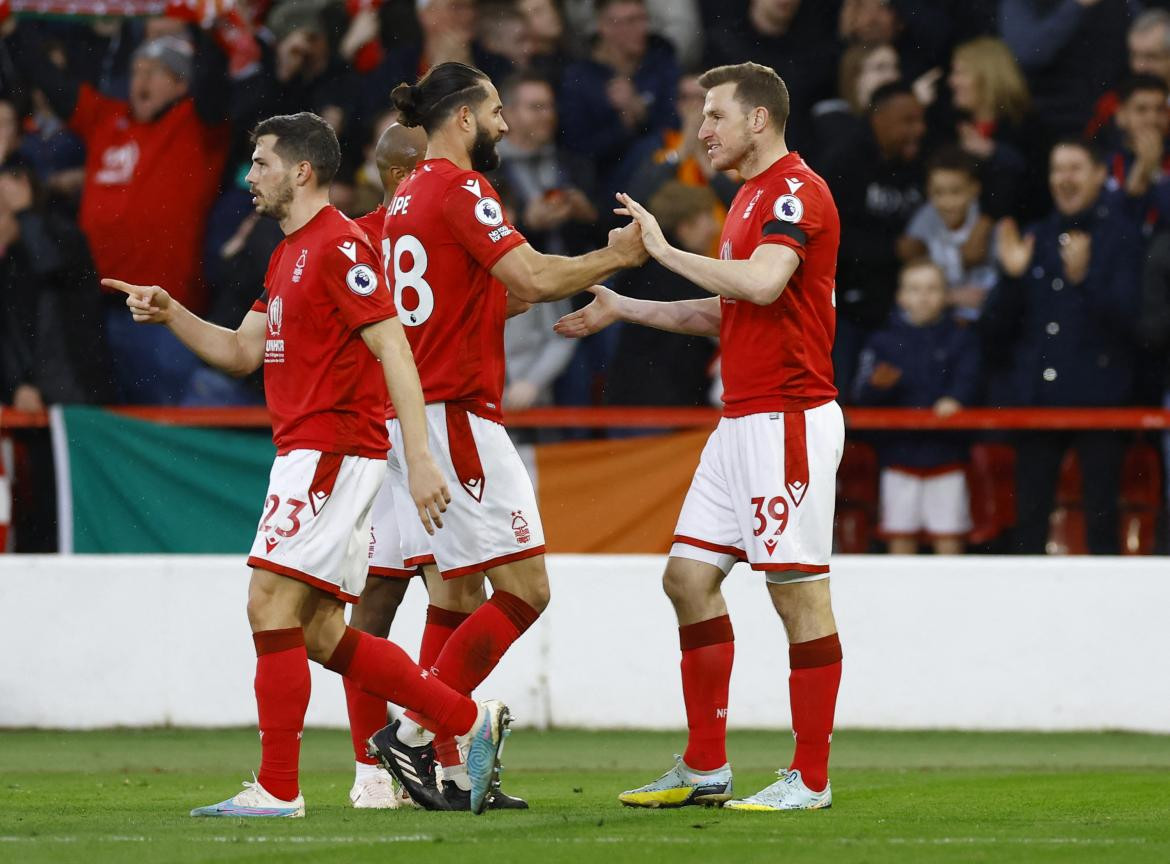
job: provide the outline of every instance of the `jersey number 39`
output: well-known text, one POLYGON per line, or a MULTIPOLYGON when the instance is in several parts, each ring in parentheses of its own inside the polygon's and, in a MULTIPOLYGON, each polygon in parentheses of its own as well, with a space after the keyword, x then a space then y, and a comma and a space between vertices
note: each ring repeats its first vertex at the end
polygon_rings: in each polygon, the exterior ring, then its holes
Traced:
POLYGON ((394 300, 401 323, 405 326, 419 326, 429 319, 434 309, 434 297, 432 287, 425 278, 428 262, 427 253, 420 240, 412 235, 402 235, 393 247, 389 238, 384 237, 382 241, 383 264, 387 281, 393 285, 394 300))

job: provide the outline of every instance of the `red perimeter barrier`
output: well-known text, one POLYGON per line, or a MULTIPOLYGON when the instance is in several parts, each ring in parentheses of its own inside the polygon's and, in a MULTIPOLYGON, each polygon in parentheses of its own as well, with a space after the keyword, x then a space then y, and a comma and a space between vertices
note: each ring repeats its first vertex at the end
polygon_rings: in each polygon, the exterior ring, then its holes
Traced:
MULTIPOLYGON (((949 417, 939 417, 931 409, 880 408, 845 408, 846 427, 856 430, 867 429, 1040 430, 1097 429, 1170 430, 1170 410, 1147 408, 975 408, 962 410, 949 417)), ((548 407, 510 413, 505 424, 515 428, 689 428, 714 426, 720 416, 717 410, 704 408, 548 407)), ((164 424, 202 427, 269 428, 268 411, 262 407, 202 408, 181 408, 146 406, 112 406, 107 409, 121 415, 164 424)), ((49 421, 45 412, 26 413, 4 409, 0 411, 0 430, 46 427, 49 421)))

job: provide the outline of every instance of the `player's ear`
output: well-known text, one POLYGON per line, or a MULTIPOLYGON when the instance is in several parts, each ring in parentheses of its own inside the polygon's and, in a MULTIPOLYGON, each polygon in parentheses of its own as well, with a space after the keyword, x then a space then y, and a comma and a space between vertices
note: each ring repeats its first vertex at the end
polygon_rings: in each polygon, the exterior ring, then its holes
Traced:
POLYGON ((303 186, 308 184, 313 175, 313 170, 311 162, 304 160, 298 163, 295 178, 296 185, 303 186))
POLYGON ((762 132, 767 125, 769 118, 769 113, 767 109, 761 106, 754 108, 750 120, 750 127, 753 132, 762 132))

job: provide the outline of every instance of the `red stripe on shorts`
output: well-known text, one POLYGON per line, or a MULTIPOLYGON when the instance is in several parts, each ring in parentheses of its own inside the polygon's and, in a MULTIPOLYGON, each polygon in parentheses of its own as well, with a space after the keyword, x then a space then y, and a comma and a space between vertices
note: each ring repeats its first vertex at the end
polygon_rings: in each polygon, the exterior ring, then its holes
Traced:
POLYGON ((344 458, 343 454, 321 452, 319 456, 314 475, 309 488, 309 499, 314 515, 318 513, 332 493, 344 458))
POLYGON ((448 446, 453 466, 460 483, 467 493, 478 502, 482 500, 485 483, 484 473, 471 427, 469 413, 459 403, 447 403, 445 407, 448 438, 448 446))
POLYGON ((784 450, 785 456, 784 475, 785 485, 794 506, 798 508, 808 490, 809 480, 809 472, 806 433, 805 412, 787 412, 783 415, 785 437, 784 450))

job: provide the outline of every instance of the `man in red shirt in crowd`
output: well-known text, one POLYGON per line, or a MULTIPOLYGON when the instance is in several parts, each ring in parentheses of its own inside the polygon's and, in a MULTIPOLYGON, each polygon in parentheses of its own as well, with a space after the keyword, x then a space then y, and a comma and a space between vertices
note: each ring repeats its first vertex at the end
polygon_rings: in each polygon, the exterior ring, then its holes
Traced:
POLYGON ((687 752, 658 780, 618 796, 628 806, 664 807, 723 802, 730 809, 769 811, 829 808, 828 755, 841 666, 841 649, 830 601, 828 577, 838 467, 844 442, 843 416, 835 400, 831 354, 835 325, 834 286, 840 231, 838 213, 826 184, 784 141, 789 105, 787 88, 775 71, 752 62, 712 69, 699 78, 707 92, 700 135, 715 170, 736 169, 746 179, 728 211, 717 260, 670 247, 654 217, 626 194, 618 197, 641 228, 648 253, 659 262, 717 297, 664 303, 625 298, 598 286, 592 304, 562 319, 554 329, 569 337, 585 336, 621 319, 673 332, 721 338, 724 416, 706 445, 678 521, 663 583, 679 621, 682 682, 689 729, 687 752), (790 646, 790 694, 796 749, 792 763, 780 780, 748 798, 732 800, 732 775, 725 746, 729 682, 734 650, 733 633, 720 587, 734 563, 744 560, 764 574, 773 605, 784 623, 790 646))
MULTIPOLYGON (((358 227, 328 203, 329 185, 340 165, 340 150, 333 129, 319 116, 304 112, 262 121, 254 131, 253 165, 247 177, 258 213, 277 218, 286 237, 272 255, 262 295, 234 332, 202 320, 159 286, 139 286, 112 279, 102 280, 107 287, 124 291, 135 323, 161 323, 208 364, 231 374, 249 374, 264 363, 266 395, 277 451, 264 508, 248 562, 252 569, 247 609, 258 657, 255 684, 262 749, 259 777, 230 799, 191 811, 194 816, 296 817, 305 815, 298 779, 299 748, 310 692, 310 657, 380 698, 415 709, 435 731, 455 735, 465 749, 473 780, 471 810, 481 813, 498 770, 498 754, 509 718, 507 708, 495 700, 478 705, 415 665, 397 645, 346 626, 343 604, 357 601, 366 577, 371 505, 386 472, 385 391, 397 405, 405 461, 412 473, 409 494, 427 531, 439 526, 450 495, 429 449, 421 386, 376 254, 358 227)), ((427 793, 416 777, 407 775, 391 752, 391 768, 417 801, 427 793)))
MULTIPOLYGON (((22 27, 9 39, 18 67, 31 84, 44 91, 54 111, 84 140, 87 155, 79 218, 99 273, 117 272, 130 281, 159 281, 185 306, 200 314, 206 308, 201 252, 208 213, 216 197, 228 147, 226 59, 206 34, 201 36, 199 58, 187 40, 165 35, 143 44, 133 54, 128 101, 109 98, 87 83, 79 83, 50 61, 34 31, 22 27)), ((114 309, 107 320, 109 343, 123 400, 159 404, 181 402, 188 378, 199 365, 162 327, 146 332, 132 327, 123 312, 114 309)))
MULTIPOLYGON (((504 378, 504 324, 511 295, 528 304, 571 296, 622 268, 642 264, 646 258, 637 224, 613 231, 608 247, 574 258, 537 253, 507 219, 498 196, 483 174, 499 165, 495 146, 507 131, 497 90, 483 71, 456 61, 437 64, 415 84, 400 84, 391 95, 404 125, 424 127, 428 136, 426 159, 401 183, 390 205, 384 232, 390 246, 386 271, 422 380, 431 445, 453 493, 443 531, 416 547, 399 511, 405 562, 408 567, 432 555, 442 578, 429 580, 430 605, 419 662, 461 693, 470 694, 495 667, 509 647, 534 623, 549 600, 543 532, 531 481, 501 422, 504 378), (467 601, 481 595, 485 573, 495 592, 485 604, 467 601)), ((466 809, 469 770, 440 736, 438 741, 409 714, 374 737, 413 752, 414 771, 436 789, 435 755, 444 766, 443 791, 450 809, 466 809)), ((389 464, 396 498, 412 479, 410 465, 389 464)), ((391 441, 397 449, 404 431, 400 418, 390 421, 391 441)))

